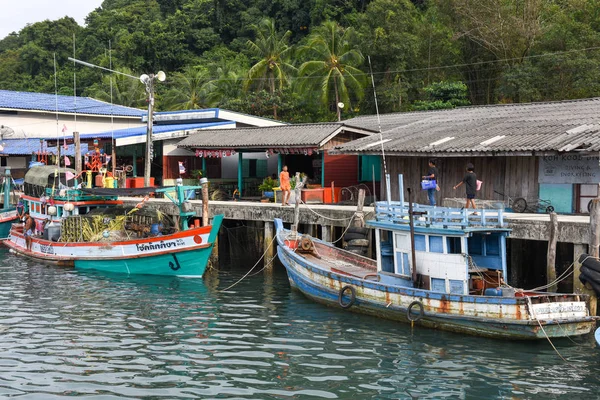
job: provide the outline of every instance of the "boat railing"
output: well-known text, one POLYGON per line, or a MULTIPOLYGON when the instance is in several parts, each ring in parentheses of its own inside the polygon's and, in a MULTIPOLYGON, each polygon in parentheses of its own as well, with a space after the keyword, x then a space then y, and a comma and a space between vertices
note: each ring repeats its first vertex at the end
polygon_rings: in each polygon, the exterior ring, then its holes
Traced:
MULTIPOLYGON (((502 209, 463 209, 413 204, 413 218, 415 226, 441 228, 456 227, 461 229, 478 227, 489 228, 502 228, 506 226, 504 221, 502 209)), ((408 203, 382 201, 375 204, 376 220, 382 222, 389 222, 397 224, 409 224, 409 210, 408 203)))

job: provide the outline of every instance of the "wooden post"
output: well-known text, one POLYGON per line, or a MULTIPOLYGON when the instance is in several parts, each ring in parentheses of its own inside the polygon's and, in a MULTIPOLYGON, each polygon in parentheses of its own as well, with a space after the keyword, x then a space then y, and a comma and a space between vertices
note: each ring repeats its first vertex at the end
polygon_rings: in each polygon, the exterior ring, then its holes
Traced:
POLYGON ((409 213, 410 234, 410 238, 412 261, 412 279, 414 284, 416 285, 417 279, 416 260, 416 256, 414 236, 414 221, 412 201, 412 193, 411 188, 407 188, 408 193, 409 213))
POLYGON ((263 243, 265 255, 263 260, 266 272, 272 272, 273 268, 272 261, 274 257, 275 244, 273 240, 275 235, 274 224, 272 221, 266 221, 264 224, 264 239, 263 243))
POLYGON ((573 253, 574 257, 573 290, 574 293, 588 295, 590 299, 589 306, 590 311, 590 315, 597 315, 597 300, 595 292, 593 290, 589 289, 580 281, 579 277, 581 273, 580 269, 581 265, 579 261, 581 255, 587 252, 587 245, 583 244, 574 244, 574 249, 573 253))
MULTIPOLYGON (((556 213, 552 212, 550 215, 550 235, 548 243, 547 256, 547 269, 546 273, 547 277, 547 282, 548 284, 556 280, 556 252, 558 237, 558 218, 556 213)), ((556 284, 551 285, 553 286, 548 287, 547 292, 556 292, 557 288, 556 284)))
POLYGON ((204 184, 202 184, 202 222, 203 226, 207 226, 209 223, 209 197, 208 182, 204 182, 204 184))
POLYGON ((599 257, 600 235, 600 198, 596 198, 591 200, 590 223, 590 231, 589 254, 591 256, 597 258, 599 257))
POLYGON ((358 200, 357 209, 353 223, 354 227, 364 227, 365 225, 363 209, 364 205, 365 197, 365 190, 363 189, 359 189, 358 196, 358 200))
POLYGON ((76 175, 80 174, 82 170, 82 160, 81 149, 80 136, 79 132, 73 132, 74 145, 75 149, 75 165, 76 175))
POLYGON ((295 200, 294 217, 294 221, 292 227, 292 235, 296 235, 298 231, 299 217, 299 207, 301 199, 301 187, 302 185, 300 179, 300 173, 296 171, 295 178, 295 200))
POLYGON ((322 225, 321 228, 321 232, 322 240, 326 242, 332 242, 332 232, 333 226, 329 225, 322 225))

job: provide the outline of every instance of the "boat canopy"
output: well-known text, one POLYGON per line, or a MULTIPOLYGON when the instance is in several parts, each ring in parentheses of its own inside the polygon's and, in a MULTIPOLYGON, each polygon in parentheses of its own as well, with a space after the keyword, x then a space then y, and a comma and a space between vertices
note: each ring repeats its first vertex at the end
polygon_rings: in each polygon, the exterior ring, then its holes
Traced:
POLYGON ((73 186, 68 183, 72 183, 73 179, 67 179, 67 173, 72 174, 69 176, 75 176, 75 170, 67 168, 61 168, 59 169, 55 166, 38 166, 30 169, 26 174, 24 180, 24 193, 29 196, 39 197, 45 194, 46 189, 54 186, 58 189, 60 183, 67 186, 73 186))

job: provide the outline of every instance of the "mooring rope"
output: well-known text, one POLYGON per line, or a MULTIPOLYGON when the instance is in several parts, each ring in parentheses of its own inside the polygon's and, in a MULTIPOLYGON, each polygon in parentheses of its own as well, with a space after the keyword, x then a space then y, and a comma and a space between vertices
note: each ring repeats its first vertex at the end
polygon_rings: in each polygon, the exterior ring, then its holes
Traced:
POLYGON ((331 218, 323 215, 313 210, 310 206, 300 199, 298 199, 302 205, 303 203, 307 209, 316 215, 324 219, 332 221, 345 221, 353 218, 354 217, 354 213, 352 217, 338 218, 331 218))
POLYGON ((538 324, 545 336, 548 341, 554 350, 563 361, 568 364, 572 366, 560 353, 551 340, 547 334, 545 330, 540 321, 535 314, 530 297, 526 297, 528 302, 529 308, 530 313, 532 317, 538 324))
POLYGON ((277 236, 275 235, 269 244, 260 258, 248 272, 237 281, 233 284, 226 288, 221 290, 216 291, 218 292, 224 292, 232 288, 238 284, 249 275, 264 258, 276 239, 277 236))

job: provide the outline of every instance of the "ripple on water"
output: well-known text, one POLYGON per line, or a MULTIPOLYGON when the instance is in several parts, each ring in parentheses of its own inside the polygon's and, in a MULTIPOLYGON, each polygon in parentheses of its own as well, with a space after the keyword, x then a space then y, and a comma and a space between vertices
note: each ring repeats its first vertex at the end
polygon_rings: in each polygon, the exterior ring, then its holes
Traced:
POLYGON ((77 272, 35 264, 2 252, 0 274, 0 397, 21 396, 42 399, 82 396, 93 398, 178 398, 279 399, 283 398, 330 399, 466 398, 591 397, 600 390, 598 353, 589 339, 577 340, 577 344, 556 341, 561 353, 574 362, 574 366, 562 363, 547 343, 509 343, 420 329, 320 306, 291 290, 281 270, 266 281, 260 274, 242 281, 233 291, 218 292, 239 279, 245 271, 241 269, 209 275, 204 281, 154 277, 132 277, 77 272))

